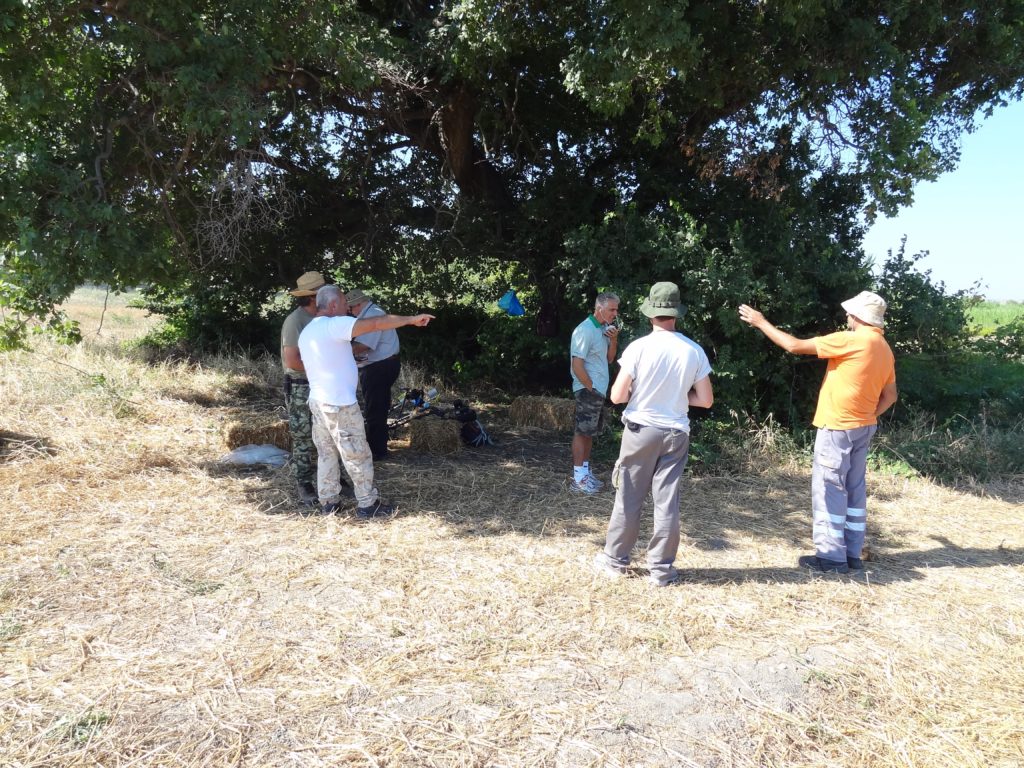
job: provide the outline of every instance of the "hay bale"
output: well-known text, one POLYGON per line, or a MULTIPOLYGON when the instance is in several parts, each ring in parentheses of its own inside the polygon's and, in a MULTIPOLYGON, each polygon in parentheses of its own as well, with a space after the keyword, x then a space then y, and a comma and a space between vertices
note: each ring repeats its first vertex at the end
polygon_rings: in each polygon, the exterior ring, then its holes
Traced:
POLYGON ((441 454, 453 454, 462 450, 462 443, 460 435, 461 425, 458 421, 429 417, 414 420, 409 423, 410 433, 409 442, 410 448, 424 453, 441 454))
POLYGON ((563 398, 532 396, 524 396, 515 398, 510 408, 509 418, 513 425, 521 427, 538 427, 565 432, 573 432, 575 425, 575 400, 563 398))
POLYGON ((287 451, 291 451, 291 438, 287 420, 269 420, 265 418, 251 418, 233 421, 226 426, 225 433, 225 441, 229 449, 233 450, 243 445, 259 445, 270 444, 287 451))

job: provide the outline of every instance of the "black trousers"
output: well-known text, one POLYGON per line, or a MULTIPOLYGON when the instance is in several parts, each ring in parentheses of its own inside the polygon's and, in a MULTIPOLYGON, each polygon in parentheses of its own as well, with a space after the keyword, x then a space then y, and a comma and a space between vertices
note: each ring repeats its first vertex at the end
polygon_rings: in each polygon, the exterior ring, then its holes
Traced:
POLYGON ((359 376, 363 395, 364 409, 364 420, 366 436, 373 458, 380 460, 388 454, 388 440, 387 417, 391 402, 391 389, 398 378, 400 370, 400 362, 398 355, 384 360, 369 364, 360 369, 359 376))

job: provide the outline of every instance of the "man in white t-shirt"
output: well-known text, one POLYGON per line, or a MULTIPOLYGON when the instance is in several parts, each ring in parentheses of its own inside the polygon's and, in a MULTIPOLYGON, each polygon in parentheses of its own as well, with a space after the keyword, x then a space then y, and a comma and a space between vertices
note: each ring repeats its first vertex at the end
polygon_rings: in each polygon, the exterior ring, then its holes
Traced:
POLYGON ((647 552, 651 583, 663 587, 678 580, 678 572, 673 566, 680 539, 679 506, 679 483, 688 457, 689 439, 689 406, 708 408, 713 404, 710 363, 700 345, 675 330, 676 320, 685 313, 676 284, 663 281, 654 285, 640 309, 651 320, 652 332, 628 345, 619 360, 620 371, 609 393, 613 403, 627 403, 622 418, 624 428, 619 457, 612 474, 616 495, 604 549, 595 559, 595 566, 611 575, 624 576, 630 563, 630 554, 639 536, 641 507, 649 491, 654 504, 653 534, 647 552))
POLYGON ((341 493, 339 456, 352 481, 358 506, 357 516, 364 519, 391 516, 395 508, 382 502, 374 482, 372 454, 366 440, 362 416, 356 398, 358 372, 352 349, 352 340, 355 336, 379 330, 393 329, 409 325, 426 326, 434 316, 427 314, 408 316, 387 315, 358 319, 349 316, 345 296, 336 285, 326 285, 318 290, 316 296, 317 315, 299 335, 298 345, 310 387, 309 406, 313 423, 313 440, 318 452, 318 494, 323 514, 332 514, 339 510, 341 493))

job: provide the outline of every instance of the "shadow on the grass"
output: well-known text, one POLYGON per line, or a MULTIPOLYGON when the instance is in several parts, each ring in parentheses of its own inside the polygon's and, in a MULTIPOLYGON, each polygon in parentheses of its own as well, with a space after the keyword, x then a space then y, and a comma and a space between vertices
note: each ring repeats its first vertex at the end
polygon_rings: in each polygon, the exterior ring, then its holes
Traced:
POLYGON ((815 579, 837 579, 866 584, 881 585, 924 579, 925 571, 938 568, 983 568, 1024 565, 1024 550, 965 548, 949 545, 921 551, 887 552, 879 560, 865 563, 865 571, 846 574, 827 574, 814 572, 794 566, 790 568, 707 568, 689 569, 685 567, 685 557, 677 561, 682 583, 697 583, 718 584, 756 582, 761 583, 803 583, 815 579))
POLYGON ((53 456, 59 451, 48 438, 23 434, 5 430, 0 430, 0 463, 15 457, 53 456))
MULTIPOLYGON (((878 560, 865 563, 865 571, 852 571, 848 574, 819 573, 798 567, 795 562, 792 567, 745 567, 697 568, 687 567, 685 547, 681 549, 675 565, 679 571, 679 584, 701 584, 720 585, 750 583, 778 584, 783 583, 806 583, 816 580, 846 581, 877 586, 919 580, 925 577, 925 571, 938 568, 983 568, 1024 565, 1024 550, 1000 548, 990 549, 959 547, 940 537, 932 537, 943 546, 921 551, 887 552, 878 560)), ((649 572, 646 568, 635 566, 629 569, 629 577, 646 577, 649 572)))
MULTIPOLYGON (((547 442, 496 428, 497 446, 479 449, 468 448, 453 456, 435 456, 392 445, 392 460, 378 466, 376 481, 384 499, 397 504, 400 517, 426 515, 441 519, 450 535, 456 538, 497 537, 513 533, 541 538, 576 538, 587 548, 600 548, 614 499, 610 489, 589 498, 568 493, 566 462, 569 439, 555 434, 547 442)), ((975 568, 1024 565, 1024 550, 963 548, 939 537, 931 537, 939 546, 924 551, 909 548, 916 536, 874 527, 868 536, 879 561, 867 563, 867 574, 847 576, 817 574, 797 568, 795 554, 792 567, 734 567, 686 568, 686 549, 719 554, 725 564, 741 545, 735 541, 755 536, 761 541, 787 544, 798 552, 810 547, 809 487, 805 474, 780 471, 770 475, 685 477, 683 484, 681 530, 685 542, 677 562, 684 583, 806 583, 809 579, 840 578, 878 585, 920 579, 925 569, 942 567, 975 568)), ((246 478, 245 499, 261 514, 299 514, 303 509, 296 500, 289 468, 245 467, 209 462, 202 466, 210 475, 246 478)), ((650 537, 650 500, 643 513, 641 544, 650 537)))

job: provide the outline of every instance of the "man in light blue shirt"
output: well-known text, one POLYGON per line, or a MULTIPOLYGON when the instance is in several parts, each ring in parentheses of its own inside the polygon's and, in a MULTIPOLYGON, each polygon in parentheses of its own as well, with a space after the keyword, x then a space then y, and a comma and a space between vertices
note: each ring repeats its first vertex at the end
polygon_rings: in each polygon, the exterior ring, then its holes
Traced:
POLYGON ((575 430, 572 448, 573 462, 573 477, 569 486, 572 492, 590 495, 598 492, 603 484, 591 473, 589 461, 594 437, 603 429, 603 408, 609 382, 609 363, 616 358, 618 330, 616 323, 620 299, 615 294, 605 292, 596 296, 594 312, 573 330, 570 346, 571 362, 570 369, 576 406, 575 430))
MULTIPOLYGON (((363 392, 365 432, 375 462, 388 459, 388 437, 387 416, 391 403, 392 388, 400 375, 399 340, 397 332, 392 328, 363 334, 353 339, 352 348, 358 365, 360 386, 363 392)), ((384 316, 388 314, 359 289, 346 293, 350 314, 358 320, 384 316)))

